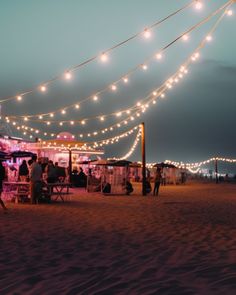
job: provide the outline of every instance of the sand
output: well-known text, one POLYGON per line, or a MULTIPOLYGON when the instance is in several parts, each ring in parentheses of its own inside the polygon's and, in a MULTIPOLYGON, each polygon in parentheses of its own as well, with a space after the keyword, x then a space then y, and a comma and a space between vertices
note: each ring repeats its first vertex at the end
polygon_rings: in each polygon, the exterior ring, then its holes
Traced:
POLYGON ((170 186, 160 187, 160 197, 142 197, 136 194, 131 196, 102 196, 98 194, 87 194, 82 190, 76 190, 71 199, 64 203, 60 202, 36 205, 8 203, 9 213, 4 215, 0 210, 0 294, 140 294, 236 294, 236 185, 228 184, 188 184, 183 186, 170 186))

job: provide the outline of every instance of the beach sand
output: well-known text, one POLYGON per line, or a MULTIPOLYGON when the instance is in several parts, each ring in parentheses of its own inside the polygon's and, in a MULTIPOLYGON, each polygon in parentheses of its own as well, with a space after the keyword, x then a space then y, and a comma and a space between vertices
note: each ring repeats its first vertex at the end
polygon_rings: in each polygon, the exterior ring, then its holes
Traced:
POLYGON ((151 196, 143 197, 136 194, 129 196, 103 196, 99 194, 88 194, 81 190, 77 190, 70 200, 64 203, 60 202, 36 205, 7 203, 9 214, 0 213, 0 294, 128 294, 225 294, 236 294, 236 184, 211 184, 188 184, 181 186, 165 186, 160 188, 160 196, 156 198, 151 196))

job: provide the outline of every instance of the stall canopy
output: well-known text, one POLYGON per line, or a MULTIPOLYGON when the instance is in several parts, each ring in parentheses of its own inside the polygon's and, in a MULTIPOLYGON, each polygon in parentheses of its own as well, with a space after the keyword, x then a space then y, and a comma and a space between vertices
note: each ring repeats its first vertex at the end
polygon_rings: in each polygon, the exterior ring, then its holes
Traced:
POLYGON ((163 168, 175 168, 177 167, 172 164, 170 164, 162 162, 161 163, 157 163, 152 167, 163 168))
POLYGON ((14 151, 10 153, 9 156, 13 158, 30 158, 34 155, 36 155, 36 154, 31 152, 25 151, 14 151))

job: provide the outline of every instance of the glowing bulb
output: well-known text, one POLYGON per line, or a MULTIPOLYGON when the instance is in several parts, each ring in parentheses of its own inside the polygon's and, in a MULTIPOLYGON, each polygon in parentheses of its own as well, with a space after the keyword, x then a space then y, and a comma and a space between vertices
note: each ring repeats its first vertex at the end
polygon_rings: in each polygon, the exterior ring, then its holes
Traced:
POLYGON ((128 81, 129 81, 127 77, 124 77, 123 79, 124 83, 128 83, 128 81))
POLYGON ((52 124, 48 121, 47 124, 48 125, 52 124))
POLYGON ((70 124, 73 125, 74 125, 74 121, 70 121, 70 124))
POLYGON ((165 98, 165 94, 163 92, 161 95, 161 98, 165 98))
POLYGON ((117 90, 117 86, 113 84, 111 87, 112 90, 115 91, 117 90))
POLYGON ((142 105, 141 104, 139 101, 137 104, 138 107, 142 105))
POLYGON ((146 71, 148 68, 146 64, 143 64, 142 67, 142 69, 146 71))
POLYGON ((120 117, 122 114, 122 112, 119 112, 115 114, 117 115, 115 116, 120 117))
POLYGON ((195 58, 199 58, 200 54, 201 53, 197 52, 194 54, 195 58))
POLYGON ((70 80, 72 77, 72 75, 70 71, 67 71, 64 75, 64 76, 66 80, 70 80))
POLYGON ((94 101, 97 101, 98 100, 98 96, 94 95, 93 98, 94 101))
POLYGON ((186 34, 182 36, 183 41, 185 41, 189 40, 189 36, 186 34))
POLYGON ((126 113, 129 114, 130 114, 130 110, 127 110, 126 113))
POLYGON ((83 125, 85 125, 85 120, 82 120, 81 123, 83 125))
POLYGON ((143 34, 146 39, 150 39, 151 35, 151 31, 150 30, 146 28, 147 29, 145 29, 143 34))
POLYGON ((203 5, 201 1, 196 0, 195 8, 198 10, 202 9, 203 5))
POLYGON ((52 113, 50 113, 50 117, 54 117, 54 114, 52 113))
POLYGON ((45 85, 42 85, 40 88, 41 92, 46 92, 46 88, 47 89, 45 85))
POLYGON ((153 104, 156 104, 156 102, 157 101, 153 100, 153 104))
POLYGON ((75 107, 77 109, 81 108, 80 107, 79 104, 76 104, 75 107))
POLYGON ((233 11, 231 10, 227 10, 227 12, 226 12, 228 16, 232 16, 233 15, 233 11))
POLYGON ((108 55, 106 53, 102 53, 100 57, 100 60, 103 62, 107 62, 108 60, 108 55))
POLYGON ((20 96, 17 96, 17 100, 20 101, 22 100, 22 96, 18 95, 20 96))
POLYGON ((208 42, 212 41, 212 36, 210 35, 209 34, 206 38, 206 39, 208 42))
POLYGON ((28 118, 26 117, 24 117, 24 121, 28 121, 28 118))
POLYGON ((60 122, 59 125, 62 126, 63 126, 63 122, 60 122))
POLYGON ((42 114, 41 116, 40 114, 39 119, 42 120, 43 118, 42 114))
POLYGON ((155 91, 152 93, 155 97, 157 94, 157 92, 155 91))
POLYGON ((163 57, 161 53, 157 53, 156 56, 156 58, 159 60, 163 58, 161 57, 163 57))
POLYGON ((99 120, 104 121, 104 117, 103 116, 99 118, 101 119, 99 120))
POLYGON ((62 114, 66 114, 66 110, 62 110, 61 113, 62 114))

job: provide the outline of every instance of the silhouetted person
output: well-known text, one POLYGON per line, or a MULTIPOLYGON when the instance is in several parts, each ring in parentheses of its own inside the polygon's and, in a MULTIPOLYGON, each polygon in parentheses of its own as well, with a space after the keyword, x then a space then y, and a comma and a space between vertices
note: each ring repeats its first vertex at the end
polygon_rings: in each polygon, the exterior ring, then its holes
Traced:
POLYGON ((29 175, 29 170, 27 165, 26 160, 23 160, 22 164, 19 167, 19 177, 20 181, 26 181, 26 180, 29 175))
POLYGON ((122 185, 126 193, 126 195, 131 195, 129 194, 133 192, 133 187, 130 181, 129 181, 124 178, 123 181, 122 185))
POLYGON ((42 186, 42 169, 41 165, 38 164, 36 155, 33 155, 32 157, 32 161, 33 161, 30 167, 30 181, 31 199, 31 203, 34 204, 37 202, 40 197, 42 186))
POLYGON ((159 190, 160 185, 162 177, 161 174, 161 169, 159 168, 157 168, 154 180, 154 187, 153 194, 154 196, 158 196, 159 190))
POLYGON ((2 161, 0 161, 0 203, 4 211, 8 210, 7 209, 2 199, 1 200, 1 196, 3 189, 3 181, 5 177, 5 169, 3 165, 2 166, 2 161))

